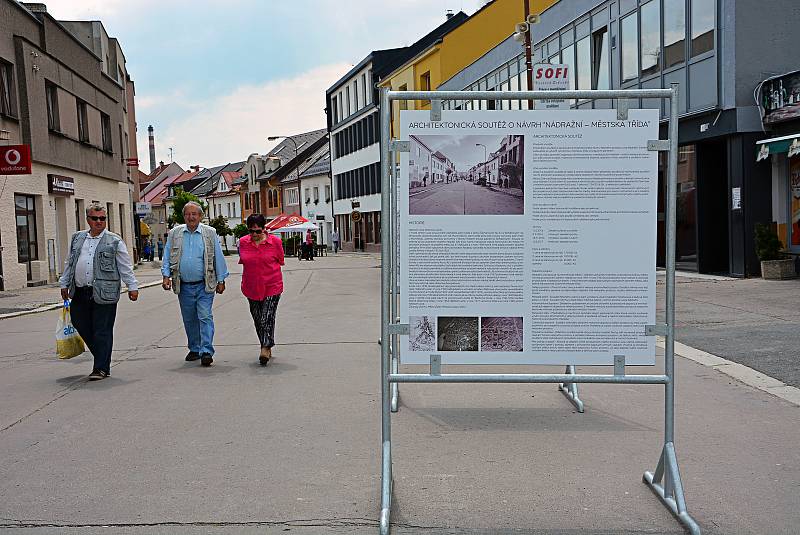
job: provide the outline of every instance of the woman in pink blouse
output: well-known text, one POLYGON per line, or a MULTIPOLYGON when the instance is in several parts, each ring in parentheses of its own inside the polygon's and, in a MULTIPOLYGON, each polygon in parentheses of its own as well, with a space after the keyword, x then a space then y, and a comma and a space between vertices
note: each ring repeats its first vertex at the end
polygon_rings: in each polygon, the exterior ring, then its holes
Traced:
POLYGON ((266 365, 272 356, 271 349, 274 345, 274 334, 276 310, 283 288, 283 284, 281 268, 284 264, 284 254, 282 242, 279 237, 268 234, 264 229, 266 218, 260 214, 252 214, 245 220, 250 233, 239 240, 239 263, 243 265, 241 291, 248 298, 250 310, 261 347, 259 361, 262 366, 266 365))

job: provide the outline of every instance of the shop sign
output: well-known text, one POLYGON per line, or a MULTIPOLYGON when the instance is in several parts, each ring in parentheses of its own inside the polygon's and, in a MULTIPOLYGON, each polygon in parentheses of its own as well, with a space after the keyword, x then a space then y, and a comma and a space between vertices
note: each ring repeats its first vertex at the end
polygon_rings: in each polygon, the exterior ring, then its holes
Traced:
POLYGON ((800 117, 800 72, 769 80, 763 83, 760 89, 760 102, 764 112, 763 123, 776 123, 800 117))
MULTIPOLYGON (((569 65, 563 64, 536 64, 533 68, 533 90, 569 90, 569 65)), ((565 99, 544 99, 536 102, 535 109, 569 109, 569 102, 565 99)))
POLYGON ((29 145, 10 145, 0 147, 0 175, 11 175, 32 174, 32 165, 29 145))
POLYGON ((48 174, 48 192, 52 194, 69 196, 74 194, 74 180, 73 178, 60 175, 48 174))
POLYGON ((129 167, 138 167, 139 163, 139 162, 138 158, 126 158, 125 161, 125 165, 129 167))
POLYGON ((152 204, 149 202, 137 202, 135 207, 136 211, 136 214, 142 216, 146 216, 152 213, 152 204))

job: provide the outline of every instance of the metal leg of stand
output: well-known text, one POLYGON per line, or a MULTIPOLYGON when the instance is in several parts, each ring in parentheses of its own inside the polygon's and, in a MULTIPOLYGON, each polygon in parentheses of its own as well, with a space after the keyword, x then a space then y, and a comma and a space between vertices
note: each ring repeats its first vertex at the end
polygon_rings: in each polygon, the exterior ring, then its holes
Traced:
MULTIPOLYGON (((391 385, 391 412, 396 413, 399 408, 399 384, 394 381, 391 385)), ((391 367, 393 375, 399 373, 399 364, 398 359, 393 352, 391 367)))
MULTIPOLYGON (((575 407, 579 413, 584 413, 584 405, 578 394, 578 383, 559 383, 558 387, 559 389, 575 407)), ((566 368, 566 374, 575 374, 575 365, 568 365, 566 368)))
POLYGON ((700 535, 701 531, 699 526, 687 511, 683 489, 673 443, 666 443, 663 449, 660 461, 655 473, 645 472, 643 476, 643 480, 662 503, 686 529, 691 535, 700 535))
POLYGON ((392 475, 391 444, 390 440, 383 443, 382 462, 382 486, 381 501, 382 505, 380 517, 380 535, 388 535, 390 531, 390 518, 392 495, 392 486, 393 482, 392 475))

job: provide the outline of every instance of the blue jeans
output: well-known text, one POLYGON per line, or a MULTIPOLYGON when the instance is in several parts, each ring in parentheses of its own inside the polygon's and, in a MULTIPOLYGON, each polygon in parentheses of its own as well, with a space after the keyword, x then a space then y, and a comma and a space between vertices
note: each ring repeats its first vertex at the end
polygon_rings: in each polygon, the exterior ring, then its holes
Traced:
POLYGON ((181 283, 178 297, 185 330, 187 337, 189 350, 202 354, 214 355, 213 345, 214 327, 212 311, 214 292, 206 292, 205 283, 181 283))

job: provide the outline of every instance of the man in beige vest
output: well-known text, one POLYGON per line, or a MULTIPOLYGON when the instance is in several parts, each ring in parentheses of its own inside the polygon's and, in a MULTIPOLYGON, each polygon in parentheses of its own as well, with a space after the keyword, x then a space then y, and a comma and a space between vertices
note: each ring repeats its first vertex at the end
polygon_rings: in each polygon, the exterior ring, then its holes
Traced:
POLYGON ((184 224, 176 226, 169 232, 164 254, 162 287, 166 290, 172 289, 178 297, 188 343, 189 352, 186 356, 185 361, 192 361, 200 359, 203 366, 210 366, 213 361, 214 349, 213 345, 214 327, 212 311, 214 292, 221 294, 225 291, 225 279, 229 275, 218 237, 214 228, 199 222, 203 216, 203 208, 196 202, 187 202, 183 209, 184 224))

